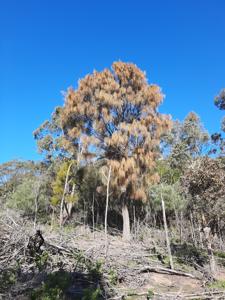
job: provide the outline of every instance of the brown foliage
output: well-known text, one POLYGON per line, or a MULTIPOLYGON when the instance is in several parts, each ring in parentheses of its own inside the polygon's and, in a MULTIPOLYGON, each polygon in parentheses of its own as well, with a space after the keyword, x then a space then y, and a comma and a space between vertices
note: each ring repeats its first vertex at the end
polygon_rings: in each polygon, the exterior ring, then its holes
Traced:
POLYGON ((213 224, 219 217, 224 217, 225 205, 225 168, 223 163, 219 160, 214 159, 207 157, 196 159, 193 163, 186 171, 182 179, 182 184, 187 195, 191 195, 190 207, 205 217, 208 224, 213 224))
POLYGON ((81 80, 77 90, 70 88, 66 95, 65 104, 62 116, 63 129, 67 140, 73 143, 75 147, 82 148, 83 157, 88 153, 92 152, 95 158, 105 159, 107 164, 112 166, 112 179, 111 184, 119 193, 126 192, 129 197, 136 199, 145 199, 145 194, 142 188, 143 184, 149 183, 158 181, 158 177, 155 173, 155 162, 158 155, 159 144, 161 135, 170 128, 170 121, 169 117, 158 113, 157 108, 164 98, 158 86, 148 84, 144 73, 133 64, 120 62, 115 62, 112 66, 112 71, 106 69, 101 72, 95 72, 81 80))

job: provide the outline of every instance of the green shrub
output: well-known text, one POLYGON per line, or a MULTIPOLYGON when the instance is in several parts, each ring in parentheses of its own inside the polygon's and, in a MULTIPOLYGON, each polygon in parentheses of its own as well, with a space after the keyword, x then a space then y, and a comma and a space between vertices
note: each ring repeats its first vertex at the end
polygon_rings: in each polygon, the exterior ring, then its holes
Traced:
POLYGON ((69 286, 70 286, 72 279, 71 275, 63 271, 62 271, 54 273, 50 274, 49 274, 46 280, 42 285, 42 286, 31 293, 31 300, 60 300, 64 299, 64 293, 69 286))
POLYGON ((35 258, 35 262, 36 266, 39 270, 40 271, 44 270, 47 266, 49 258, 48 252, 46 251, 45 251, 41 254, 36 254, 35 258))
POLYGON ((84 292, 84 297, 83 295, 82 300, 99 300, 101 296, 101 292, 99 288, 95 289, 87 288, 89 289, 85 289, 84 292))
POLYGON ((92 278, 100 278, 102 274, 102 262, 100 261, 98 261, 94 263, 90 262, 86 263, 86 266, 90 275, 94 277, 92 278))
POLYGON ((217 280, 214 282, 209 284, 210 289, 211 288, 218 289, 225 289, 225 280, 217 280))
POLYGON ((112 269, 110 269, 108 273, 109 277, 109 280, 110 284, 115 285, 117 284, 118 280, 118 275, 116 270, 112 269))
POLYGON ((5 270, 1 270, 0 275, 0 290, 2 290, 2 291, 7 289, 8 288, 12 285, 16 283, 17 279, 17 277, 16 270, 12 269, 9 269, 5 270))
POLYGON ((12 194, 7 204, 9 208, 17 209, 21 211, 24 215, 33 215, 35 211, 35 198, 36 198, 38 193, 39 193, 38 200, 38 212, 44 211, 46 207, 47 203, 46 196, 42 193, 39 192, 39 187, 38 189, 39 184, 37 180, 30 178, 31 179, 26 178, 21 184, 17 186, 15 190, 12 194))
POLYGON ((220 258, 225 259, 225 252, 220 251, 216 251, 214 252, 215 256, 216 256, 220 258))
POLYGON ((153 299, 154 295, 154 293, 150 288, 147 293, 147 300, 153 299))

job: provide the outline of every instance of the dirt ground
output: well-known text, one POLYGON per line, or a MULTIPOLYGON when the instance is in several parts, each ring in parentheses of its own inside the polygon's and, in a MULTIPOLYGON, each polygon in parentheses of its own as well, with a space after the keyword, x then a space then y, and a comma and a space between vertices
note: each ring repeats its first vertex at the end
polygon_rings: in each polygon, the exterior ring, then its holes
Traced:
MULTIPOLYGON (((207 280, 204 276, 204 272, 207 272, 208 266, 206 265, 200 271, 190 264, 184 264, 180 262, 174 256, 174 268, 177 274, 173 273, 169 274, 169 262, 166 253, 165 240, 163 232, 148 228, 128 242, 123 241, 120 232, 112 231, 106 237, 103 230, 96 230, 92 232, 89 227, 83 226, 65 227, 61 230, 57 227, 52 229, 50 226, 39 226, 45 242, 42 251, 49 250, 49 245, 54 245, 53 249, 52 256, 56 263, 49 272, 57 271, 57 264, 60 263, 67 272, 73 273, 77 258, 73 258, 73 254, 75 250, 77 254, 90 261, 101 265, 101 273, 110 295, 115 295, 103 299, 120 300, 149 299, 162 300, 185 299, 225 299, 225 294, 215 294, 219 291, 209 289, 207 280)), ((7 226, 2 227, 2 243, 3 247, 1 255, 2 259, 1 262, 12 261, 19 258, 23 259, 29 237, 36 231, 27 224, 23 227, 17 224, 11 224, 6 231, 7 226)), ((217 280, 225 280, 225 269, 217 267, 217 280)), ((28 263, 25 266, 28 272, 33 266, 28 263)), ((26 299, 21 295, 12 299, 26 299)), ((27 281, 24 284, 24 291, 27 286, 27 281)), ((78 288, 75 281, 74 290, 78 288)), ((30 280, 29 285, 35 287, 30 280)), ((72 297, 67 299, 77 299, 72 297)))
MULTIPOLYGON (((109 235, 107 239, 107 252, 104 232, 100 231, 93 233, 87 228, 81 227, 75 229, 73 238, 69 233, 70 239, 66 244, 75 247, 83 251, 88 257, 94 260, 103 262, 103 268, 105 273, 111 270, 115 271, 119 279, 115 289, 121 294, 141 294, 128 297, 128 299, 147 299, 146 296, 149 290, 155 294, 154 299, 186 299, 186 295, 203 293, 208 290, 205 281, 200 279, 176 275, 165 274, 161 274, 153 272, 147 272, 141 273, 140 270, 144 267, 149 265, 156 267, 168 267, 167 263, 163 264, 159 261, 153 250, 156 246, 151 231, 145 237, 142 241, 133 240, 125 243, 119 235, 109 235)), ((189 273, 201 278, 200 272, 196 271, 194 267, 186 265, 180 265, 175 260, 174 264, 176 270, 189 273)), ((221 280, 225 280, 225 270, 218 268, 217 278, 221 280)), ((163 244, 157 246, 159 251, 163 251, 163 244)), ((52 239, 49 235, 48 239, 52 239)))

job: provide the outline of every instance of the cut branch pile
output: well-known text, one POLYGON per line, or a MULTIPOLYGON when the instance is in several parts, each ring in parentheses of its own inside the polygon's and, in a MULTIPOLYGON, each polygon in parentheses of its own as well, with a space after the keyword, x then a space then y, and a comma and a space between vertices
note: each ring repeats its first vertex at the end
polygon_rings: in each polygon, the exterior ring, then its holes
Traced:
MULTIPOLYGON (((184 272, 176 267, 172 270, 164 265, 157 258, 157 254, 150 250, 153 245, 149 247, 143 243, 127 242, 123 242, 121 238, 116 236, 108 235, 107 240, 108 251, 106 257, 105 244, 105 235, 103 231, 96 230, 94 234, 89 231, 80 232, 77 228, 71 231, 61 230, 55 230, 51 232, 47 227, 43 227, 40 233, 44 240, 44 244, 37 230, 35 234, 32 224, 23 222, 20 220, 8 215, 2 215, 0 219, 0 299, 12 299, 16 296, 25 294, 41 285, 45 280, 47 275, 56 272, 64 271, 71 275, 75 283, 68 291, 74 295, 86 287, 90 286, 95 287, 101 287, 102 293, 102 299, 124 299, 131 294, 138 299, 147 299, 148 293, 145 288, 151 274, 162 274, 162 276, 186 277, 186 280, 194 280, 198 282, 200 287, 204 279, 203 272, 195 271, 193 267, 190 272, 184 272), (9 288, 2 283, 4 273, 10 270, 13 270, 14 274, 19 280, 9 288), (94 279, 90 276, 93 272, 98 280, 94 279), (129 289, 135 291, 129 293, 129 289), (31 245, 35 245, 33 249, 31 245)), ((182 293, 169 292, 165 293, 155 290, 153 299, 225 299, 225 294, 220 291, 205 291, 202 287, 198 293, 194 294, 182 292, 182 293)))

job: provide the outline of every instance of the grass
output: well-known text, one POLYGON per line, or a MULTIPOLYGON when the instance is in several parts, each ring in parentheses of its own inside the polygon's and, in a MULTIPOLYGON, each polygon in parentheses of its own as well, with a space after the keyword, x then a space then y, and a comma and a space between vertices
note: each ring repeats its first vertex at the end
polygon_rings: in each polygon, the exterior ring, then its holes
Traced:
POLYGON ((214 252, 215 256, 216 256, 220 258, 225 259, 225 252, 220 251, 216 251, 214 252))
POLYGON ((217 280, 214 282, 209 284, 208 287, 210 288, 217 289, 221 289, 225 290, 225 280, 217 280))

